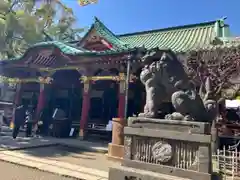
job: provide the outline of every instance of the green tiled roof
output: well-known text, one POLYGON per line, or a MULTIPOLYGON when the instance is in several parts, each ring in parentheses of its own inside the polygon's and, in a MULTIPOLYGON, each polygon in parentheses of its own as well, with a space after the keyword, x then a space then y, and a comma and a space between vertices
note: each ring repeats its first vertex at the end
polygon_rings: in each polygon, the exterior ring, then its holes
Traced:
POLYGON ((225 18, 220 19, 213 21, 203 23, 193 24, 161 29, 148 31, 119 35, 117 36, 110 31, 99 19, 95 17, 95 21, 86 35, 82 39, 80 42, 80 45, 94 28, 98 34, 102 37, 106 39, 107 41, 113 45, 114 49, 124 49, 129 48, 144 47, 148 49, 159 47, 160 48, 169 48, 176 52, 186 52, 195 49, 199 49, 210 46, 215 39, 224 36, 228 36, 229 30, 229 26, 224 23, 225 18), (224 35, 223 30, 225 33, 224 35))
POLYGON ((235 48, 239 49, 240 47, 240 37, 226 37, 224 38, 217 38, 212 42, 214 43, 207 45, 209 46, 205 46, 199 49, 200 48, 196 49, 192 49, 192 51, 210 51, 208 50, 213 51, 219 49, 230 49, 235 48))
POLYGON ((86 56, 90 55, 94 56, 105 55, 116 54, 121 53, 128 52, 136 50, 136 48, 126 48, 123 50, 118 49, 114 50, 96 51, 89 50, 79 47, 75 47, 69 44, 57 41, 46 41, 48 42, 44 42, 38 43, 32 46, 31 48, 40 47, 52 46, 56 47, 62 52, 67 55, 71 55, 86 56))
POLYGON ((57 41, 48 41, 44 42, 41 42, 33 45, 30 49, 32 49, 38 47, 42 47, 53 46, 57 48, 62 52, 65 54, 70 55, 75 55, 85 53, 91 53, 93 52, 83 49, 78 49, 72 46, 65 43, 64 43, 57 41))
POLYGON ((78 49, 64 43, 57 41, 45 41, 47 42, 43 42, 37 43, 33 45, 29 48, 27 50, 22 56, 19 56, 8 60, 19 60, 23 57, 30 51, 35 48, 40 47, 55 47, 57 48, 62 52, 67 55, 76 55, 84 53, 84 54, 88 53, 92 53, 91 51, 78 49))
POLYGON ((84 41, 85 39, 91 31, 93 29, 97 30, 96 31, 99 35, 101 37, 108 41, 114 48, 115 49, 124 49, 129 48, 128 44, 123 42, 113 33, 97 18, 95 16, 95 21, 89 30, 86 34, 82 39, 80 42, 81 45, 81 41, 84 41))
MULTIPOLYGON (((27 49, 27 51, 21 56, 11 59, 6 60, 7 62, 11 62, 8 60, 21 60, 27 53, 35 48, 40 47, 45 47, 43 48, 50 47, 55 47, 59 49, 63 54, 67 55, 86 56, 101 56, 117 54, 128 52, 135 51, 135 48, 130 48, 122 50, 119 49, 115 50, 97 51, 90 51, 83 48, 75 47, 74 47, 69 44, 57 41, 49 41, 45 42, 42 42, 34 44, 34 45, 27 49)), ((2 63, 4 61, 3 59, 2 63)))
MULTIPOLYGON (((145 46, 145 48, 149 49, 157 47, 162 48, 170 48, 176 52, 185 52, 193 49, 200 48, 207 46, 216 38, 216 21, 211 21, 213 22, 209 22, 189 25, 162 29, 142 32, 129 34, 120 35, 118 36, 120 40, 130 45, 130 47, 138 47, 145 46)), ((227 24, 224 26, 228 28, 227 24)))
MULTIPOLYGON (((29 48, 25 53, 36 47, 51 47, 53 46, 57 48, 62 52, 67 55, 90 56, 98 56, 119 53, 129 52, 133 50, 138 47, 142 47, 143 46, 148 49, 159 47, 160 48, 169 48, 176 52, 184 52, 197 49, 202 49, 206 47, 211 47, 214 41, 218 41, 225 44, 227 40, 225 40, 218 36, 222 36, 222 28, 228 28, 228 25, 224 24, 223 20, 220 20, 203 23, 181 26, 156 30, 140 32, 130 34, 126 34, 117 36, 112 33, 99 19, 95 18, 95 21, 91 28, 85 36, 81 39, 80 44, 88 35, 94 28, 99 35, 104 38, 115 47, 114 50, 101 51, 101 52, 94 51, 90 51, 73 45, 73 44, 56 41, 50 41, 38 43, 29 48)), ((20 59, 25 55, 12 59, 14 60, 20 59)), ((233 43, 229 43, 230 45, 233 43)))

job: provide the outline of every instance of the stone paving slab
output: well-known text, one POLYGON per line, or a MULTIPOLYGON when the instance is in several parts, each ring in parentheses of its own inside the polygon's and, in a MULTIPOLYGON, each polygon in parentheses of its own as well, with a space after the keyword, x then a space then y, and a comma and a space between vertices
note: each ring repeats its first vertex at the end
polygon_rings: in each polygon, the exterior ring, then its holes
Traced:
MULTIPOLYGON (((88 160, 80 159, 90 166, 86 167, 81 165, 81 164, 63 161, 67 158, 63 157, 60 161, 58 160, 35 156, 27 153, 23 153, 23 151, 28 151, 31 149, 34 151, 41 148, 45 147, 47 149, 58 145, 62 145, 68 147, 72 147, 81 149, 85 153, 89 153, 85 151, 105 153, 107 152, 107 143, 99 143, 93 142, 83 141, 79 139, 71 139, 69 138, 61 139, 49 137, 45 137, 25 138, 23 133, 19 133, 19 137, 16 139, 11 138, 11 130, 3 133, 0 137, 0 160, 16 164, 33 168, 36 168, 40 170, 62 175, 65 175, 73 178, 77 178, 89 180, 104 180, 108 179, 108 171, 98 170, 90 167, 91 163, 96 164, 96 160, 91 162, 87 162, 88 160)), ((77 158, 75 158, 75 162, 77 162, 77 158)), ((104 160, 103 157, 100 161, 104 160)), ((103 162, 97 162, 100 164, 103 162)), ((109 168, 104 168, 105 170, 109 168)))
POLYGON ((95 142, 84 141, 79 139, 65 138, 44 137, 34 137, 28 138, 24 137, 25 133, 19 133, 19 136, 15 139, 13 139, 11 135, 11 131, 9 129, 9 132, 5 132, 4 131, 5 135, 0 136, 0 151, 3 150, 7 150, 5 149, 12 150, 21 149, 37 147, 41 147, 60 144, 71 147, 79 148, 88 150, 89 151, 93 151, 103 153, 107 153, 108 151, 108 145, 107 143, 95 142))
POLYGON ((1 155, 6 156, 6 155, 9 156, 23 159, 33 161, 33 162, 35 161, 40 163, 47 164, 60 167, 63 167, 67 169, 78 170, 82 172, 88 172, 90 171, 94 173, 95 174, 103 175, 104 176, 102 177, 107 176, 108 172, 102 171, 100 171, 96 169, 90 168, 86 168, 78 165, 72 164, 65 162, 58 161, 54 160, 51 159, 51 160, 45 158, 41 158, 35 157, 25 154, 17 152, 9 151, 5 151, 1 153, 0 156, 1 158, 1 155))
POLYGON ((47 139, 41 138, 31 138, 19 137, 15 139, 9 136, 3 136, 1 137, 0 138, 0 151, 3 150, 12 150, 21 149, 37 147, 43 147, 55 145, 58 144, 55 142, 47 139))
POLYGON ((75 138, 77 139, 67 138, 58 138, 46 137, 45 139, 56 143, 58 144, 67 146, 72 147, 79 148, 83 149, 90 150, 97 152, 104 153, 104 154, 108 152, 108 143, 104 142, 93 142, 82 140, 75 138))
POLYGON ((122 166, 118 168, 112 168, 110 172, 109 173, 109 180, 120 180, 125 179, 123 178, 127 176, 129 177, 133 176, 136 179, 156 180, 190 180, 192 179, 182 178, 178 177, 164 174, 148 171, 138 169, 127 167, 122 166))
POLYGON ((97 169, 88 168, 80 166, 69 164, 71 163, 62 162, 51 160, 40 158, 32 157, 25 154, 20 153, 13 151, 4 151, 0 152, 0 160, 17 164, 33 168, 36 168, 40 170, 53 173, 81 179, 88 180, 107 180, 108 178, 108 172, 96 170, 97 169))
POLYGON ((109 171, 109 167, 119 167, 121 163, 120 162, 116 162, 110 161, 107 159, 106 155, 98 152, 88 151, 83 148, 78 148, 68 147, 60 145, 56 146, 46 147, 44 147, 29 149, 20 150, 17 152, 33 157, 35 157, 52 160, 60 162, 64 162, 81 166, 94 169, 98 169, 99 170, 108 172, 109 171))
POLYGON ((24 166, 18 165, 16 164, 3 161, 0 160, 1 178, 3 180, 78 180, 75 178, 63 176, 56 174, 51 173, 42 171, 24 166))

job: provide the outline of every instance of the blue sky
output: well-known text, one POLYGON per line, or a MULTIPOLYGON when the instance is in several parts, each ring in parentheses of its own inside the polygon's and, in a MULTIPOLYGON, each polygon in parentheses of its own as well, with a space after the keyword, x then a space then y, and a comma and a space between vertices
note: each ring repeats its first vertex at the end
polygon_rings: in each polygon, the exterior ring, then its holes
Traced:
POLYGON ((226 22, 230 25, 232 35, 240 35, 240 0, 169 0, 98 0, 97 4, 90 5, 82 7, 77 4, 76 0, 63 0, 67 5, 73 9, 78 20, 77 25, 79 27, 83 27, 90 26, 93 21, 93 17, 96 16, 111 30, 116 34, 120 34, 133 32, 147 30, 169 27, 188 24, 215 20, 222 17, 227 16, 226 22))

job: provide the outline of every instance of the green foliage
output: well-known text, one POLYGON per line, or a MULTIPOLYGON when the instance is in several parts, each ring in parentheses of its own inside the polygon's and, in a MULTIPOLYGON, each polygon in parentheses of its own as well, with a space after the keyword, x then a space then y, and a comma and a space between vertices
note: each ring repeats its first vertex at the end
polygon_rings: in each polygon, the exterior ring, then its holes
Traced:
MULTIPOLYGON (((66 41, 76 40, 79 38, 77 34, 82 33, 83 29, 74 29, 73 26, 76 20, 73 13, 72 9, 63 4, 60 0, 1 0, 0 3, 0 59, 5 59, 13 57, 20 55, 31 45, 41 41, 45 41, 48 34, 53 40, 66 41)), ((50 40, 49 38, 46 40, 50 40)))

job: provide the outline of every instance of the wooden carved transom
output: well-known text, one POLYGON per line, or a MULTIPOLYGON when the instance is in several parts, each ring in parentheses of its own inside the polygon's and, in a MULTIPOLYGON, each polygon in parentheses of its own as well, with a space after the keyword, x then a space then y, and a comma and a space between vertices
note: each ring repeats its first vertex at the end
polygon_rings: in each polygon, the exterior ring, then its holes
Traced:
POLYGON ((90 36, 87 40, 86 42, 89 43, 89 42, 92 43, 101 42, 101 37, 95 34, 95 35, 90 36))
POLYGON ((37 52, 33 52, 29 55, 28 59, 23 63, 28 64, 40 65, 49 66, 55 63, 56 59, 56 55, 54 55, 54 49, 52 48, 50 49, 44 49, 37 52))

